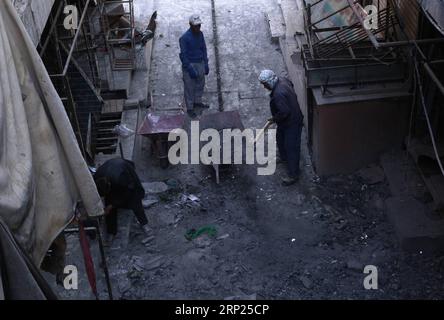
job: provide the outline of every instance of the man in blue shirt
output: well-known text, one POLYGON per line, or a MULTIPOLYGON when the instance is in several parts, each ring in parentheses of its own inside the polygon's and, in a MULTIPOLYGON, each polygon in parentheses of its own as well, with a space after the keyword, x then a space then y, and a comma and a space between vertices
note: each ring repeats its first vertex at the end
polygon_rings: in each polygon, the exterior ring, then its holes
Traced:
POLYGON ((190 25, 190 29, 180 38, 180 57, 182 64, 185 98, 185 102, 187 107, 187 111, 190 117, 194 118, 196 115, 193 108, 209 108, 201 102, 204 91, 205 83, 205 78, 209 73, 208 57, 206 44, 204 36, 201 30, 201 26, 202 22, 199 15, 195 15, 191 16, 189 21, 190 25))

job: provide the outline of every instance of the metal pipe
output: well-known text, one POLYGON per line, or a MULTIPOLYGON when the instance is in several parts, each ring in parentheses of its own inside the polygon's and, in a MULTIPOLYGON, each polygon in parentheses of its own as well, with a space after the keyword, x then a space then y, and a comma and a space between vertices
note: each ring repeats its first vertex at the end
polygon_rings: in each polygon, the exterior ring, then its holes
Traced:
POLYGON ((105 253, 103 243, 102 235, 100 229, 100 221, 98 218, 96 222, 97 223, 97 227, 96 231, 98 238, 100 254, 101 254, 102 264, 104 270, 106 283, 107 283, 108 294, 111 301, 113 300, 113 295, 111 283, 105 253))
POLYGON ((70 61, 74 52, 76 43, 80 34, 82 29, 81 27, 83 24, 84 20, 86 16, 87 10, 91 1, 92 0, 87 0, 87 2, 86 4, 83 12, 74 38, 70 50, 65 66, 63 70, 63 75, 66 75, 67 72, 69 67, 70 61))
POLYGON ((415 64, 416 80, 419 87, 419 91, 421 100, 421 102, 426 120, 429 132, 436 158, 437 162, 442 174, 444 177, 444 166, 440 158, 433 130, 426 105, 421 78, 417 62, 415 60, 415 64))
POLYGON ((437 60, 430 62, 430 64, 439 64, 444 63, 444 60, 437 60))
POLYGON ((435 83, 440 91, 441 91, 442 95, 444 95, 444 86, 440 80, 438 78, 434 72, 430 67, 429 64, 424 62, 423 65, 423 66, 425 70, 435 83))
POLYGON ((444 43, 444 38, 438 38, 434 39, 430 39, 412 40, 399 41, 391 42, 379 43, 379 47, 383 48, 386 47, 405 46, 419 44, 438 43, 444 43))
MULTIPOLYGON (((111 283, 109 275, 109 272, 106 259, 105 253, 104 251, 103 240, 99 225, 100 225, 100 221, 96 220, 95 222, 97 223, 97 227, 87 227, 83 229, 86 231, 94 231, 96 234, 98 238, 99 249, 101 257, 103 269, 104 269, 106 283, 107 283, 108 294, 110 300, 113 300, 113 296, 111 283)), ((64 230, 64 233, 68 234, 73 233, 80 233, 80 229, 78 228, 69 228, 64 230)))

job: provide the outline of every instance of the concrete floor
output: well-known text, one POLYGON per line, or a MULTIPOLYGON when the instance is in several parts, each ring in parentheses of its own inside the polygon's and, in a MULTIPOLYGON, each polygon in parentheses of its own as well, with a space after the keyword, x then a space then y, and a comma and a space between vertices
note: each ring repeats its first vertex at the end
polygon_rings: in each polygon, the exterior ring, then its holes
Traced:
MULTIPOLYGON (((444 259, 440 257, 427 257, 421 254, 406 254, 401 251, 385 214, 384 199, 389 197, 387 182, 383 179, 372 185, 359 174, 320 179, 312 172, 307 147, 303 148, 302 181, 290 189, 281 186, 279 177, 286 169, 280 165, 275 176, 257 177, 255 167, 235 167, 222 174, 220 185, 215 184, 212 169, 201 166, 175 166, 163 171, 151 153, 148 140, 139 139, 136 151, 136 164, 142 181, 169 181, 175 188, 160 197, 160 201, 146 212, 155 235, 154 243, 146 246, 142 243, 144 238, 130 214, 122 215, 120 237, 107 252, 116 299, 223 299, 229 297, 249 299, 433 299, 444 298, 444 259), (379 290, 369 291, 363 287, 364 265, 376 265, 379 271, 379 290), (188 229, 212 225, 217 229, 219 239, 204 237, 188 242, 184 236, 188 229), (201 201, 184 201, 183 194, 195 194, 201 201)), ((215 0, 219 33, 222 91, 225 110, 239 110, 246 127, 260 128, 269 116, 267 94, 257 82, 258 73, 264 68, 270 68, 285 76, 285 66, 278 46, 272 44, 264 13, 279 8, 274 0, 215 0)), ((211 108, 207 112, 217 112, 218 106, 210 0, 152 0, 135 0, 138 19, 146 19, 154 8, 159 11, 158 30, 155 38, 151 79, 154 107, 160 111, 177 107, 182 101, 182 80, 178 40, 187 27, 188 16, 196 12, 201 14, 211 62, 205 97, 211 108)), ((67 298, 90 298, 83 279, 81 292, 73 294, 60 293, 67 298)), ((105 298, 103 275, 99 274, 100 295, 105 298)))

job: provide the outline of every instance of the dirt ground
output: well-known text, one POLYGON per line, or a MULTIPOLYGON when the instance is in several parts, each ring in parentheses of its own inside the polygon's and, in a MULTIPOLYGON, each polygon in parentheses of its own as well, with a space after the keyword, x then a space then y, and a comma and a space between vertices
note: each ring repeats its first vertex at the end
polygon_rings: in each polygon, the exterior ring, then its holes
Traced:
MULTIPOLYGON (((427 257, 420 253, 407 254, 400 249, 394 230, 385 213, 384 200, 391 195, 383 174, 372 181, 365 177, 365 172, 322 179, 313 174, 308 150, 304 142, 301 167, 303 172, 300 183, 291 187, 281 187, 280 178, 286 168, 280 164, 274 176, 257 176, 255 166, 235 166, 223 172, 220 185, 215 184, 212 168, 190 165, 176 166, 163 170, 151 154, 148 140, 139 139, 136 154, 136 166, 143 182, 164 182, 170 187, 167 191, 149 196, 157 202, 145 212, 155 233, 152 242, 144 236, 130 213, 121 214, 119 236, 107 251, 115 299, 224 299, 229 298, 260 299, 444 299, 444 257, 427 257), (363 285, 365 265, 373 265, 378 268, 379 290, 366 290, 363 285), (186 231, 210 225, 218 231, 215 237, 205 235, 192 241, 185 239, 186 231)), ((217 0, 216 5, 222 92, 225 110, 239 110, 245 127, 260 128, 269 116, 269 97, 257 81, 258 73, 265 68, 271 68, 281 75, 286 75, 285 66, 278 45, 272 43, 264 13, 278 8, 274 0, 217 0)), ((179 59, 178 39, 187 28, 187 19, 194 12, 201 14, 210 57, 211 73, 207 80, 205 99, 212 107, 204 113, 217 112, 219 106, 215 67, 211 0, 159 0, 151 1, 135 0, 138 19, 146 19, 154 9, 159 10, 158 28, 154 44, 151 83, 154 106, 159 110, 177 107, 182 101, 181 65, 179 59)), ((78 292, 58 291, 62 297, 69 299, 92 298, 85 279, 81 279, 78 292)), ((100 296, 106 298, 103 274, 98 272, 100 296)), ((77 258, 78 245, 71 245, 68 262, 77 258)), ((72 237, 68 243, 76 243, 72 237)))

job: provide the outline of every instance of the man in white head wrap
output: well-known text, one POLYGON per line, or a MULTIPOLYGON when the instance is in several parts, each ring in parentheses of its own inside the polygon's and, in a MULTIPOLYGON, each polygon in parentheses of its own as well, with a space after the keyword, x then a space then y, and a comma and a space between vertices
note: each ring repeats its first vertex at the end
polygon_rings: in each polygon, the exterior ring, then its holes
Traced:
POLYGON ((278 81, 278 78, 276 74, 271 70, 266 70, 262 71, 259 77, 259 81, 269 90, 273 90, 278 81))
POLYGON ((277 141, 281 162, 286 162, 288 167, 288 175, 282 179, 285 186, 289 186, 294 184, 298 181, 300 173, 299 165, 300 159, 300 154, 301 136, 303 124, 303 115, 300 109, 296 94, 292 82, 285 78, 280 78, 271 70, 263 70, 258 78, 260 82, 267 90, 271 91, 270 98, 271 98, 270 105, 271 112, 273 117, 271 120, 277 124, 277 141))

